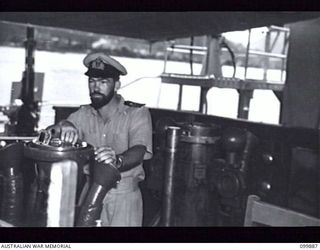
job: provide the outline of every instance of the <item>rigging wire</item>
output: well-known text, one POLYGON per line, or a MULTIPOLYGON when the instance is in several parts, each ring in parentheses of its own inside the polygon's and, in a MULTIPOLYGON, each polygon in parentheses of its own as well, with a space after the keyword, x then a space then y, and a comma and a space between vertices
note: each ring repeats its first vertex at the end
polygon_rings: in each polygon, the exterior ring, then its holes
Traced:
POLYGON ((120 87, 120 89, 126 88, 127 87, 143 79, 151 79, 160 78, 160 76, 153 76, 153 77, 151 76, 149 77, 142 77, 138 78, 133 81, 130 82, 125 85, 120 87))

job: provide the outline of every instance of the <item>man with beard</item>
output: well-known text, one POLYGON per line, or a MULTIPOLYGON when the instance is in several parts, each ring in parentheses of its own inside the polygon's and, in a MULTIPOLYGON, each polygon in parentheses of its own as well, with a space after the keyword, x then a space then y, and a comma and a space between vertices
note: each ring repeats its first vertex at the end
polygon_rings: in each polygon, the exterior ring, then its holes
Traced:
POLYGON ((121 180, 116 187, 110 190, 105 197, 103 203, 103 209, 101 214, 102 226, 142 226, 142 199, 140 190, 138 184, 145 176, 142 166, 143 160, 152 158, 152 130, 151 117, 147 108, 142 105, 131 102, 126 102, 117 92, 120 86, 119 76, 128 74, 126 70, 119 62, 103 53, 91 53, 86 56, 82 62, 89 70, 85 73, 88 77, 91 104, 82 106, 75 112, 70 115, 67 119, 62 121, 55 125, 61 132, 60 136, 62 141, 74 144, 79 139, 87 142, 95 147, 95 160, 97 161, 115 165, 121 173, 121 180))

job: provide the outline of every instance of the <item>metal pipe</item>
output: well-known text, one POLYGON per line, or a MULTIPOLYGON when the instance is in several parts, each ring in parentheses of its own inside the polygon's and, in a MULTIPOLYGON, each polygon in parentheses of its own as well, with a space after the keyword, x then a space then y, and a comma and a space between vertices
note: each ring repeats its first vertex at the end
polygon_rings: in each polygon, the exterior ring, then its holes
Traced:
MULTIPOLYGON (((207 51, 207 47, 197 46, 189 45, 191 46, 185 45, 174 45, 174 49, 178 49, 191 50, 191 49, 194 50, 203 51, 207 51)), ((170 49, 169 47, 168 49, 170 49)))
MULTIPOLYGON (((166 68, 168 57, 168 55, 167 48, 165 52, 164 65, 163 71, 165 74, 166 70, 166 68)), ((168 43, 169 42, 166 42, 166 48, 168 43)))
POLYGON ((168 126, 166 132, 166 146, 165 153, 166 161, 164 177, 163 194, 163 199, 161 215, 161 225, 166 227, 173 226, 174 222, 174 180, 176 160, 176 156, 177 148, 179 140, 179 133, 180 127, 168 126))
MULTIPOLYGON (((266 56, 264 57, 263 70, 263 78, 266 82, 267 80, 267 73, 269 66, 269 57, 274 53, 271 53, 270 45, 270 41, 271 37, 270 31, 268 31, 266 35, 265 44, 265 52, 266 56)), ((254 51, 250 51, 254 54, 257 53, 259 54, 261 52, 254 51)))
POLYGON ((194 38, 192 35, 190 42, 190 48, 191 46, 189 55, 190 59, 189 57, 190 69, 190 74, 193 75, 193 51, 192 47, 194 43, 194 38))
POLYGON ((253 55, 258 55, 268 57, 272 57, 276 58, 285 59, 286 57, 286 55, 275 53, 266 52, 254 50, 250 50, 249 53, 253 55))
POLYGON ((209 88, 201 87, 200 98, 199 108, 199 112, 204 113, 202 114, 207 114, 207 107, 208 109, 207 100, 207 94, 209 90, 209 88))
POLYGON ((182 102, 182 98, 183 84, 179 84, 179 92, 178 99, 177 110, 181 110, 182 102))
MULTIPOLYGON (((189 54, 190 53, 190 49, 185 49, 173 48, 175 49, 171 48, 168 48, 167 51, 172 52, 176 52, 189 54)), ((193 54, 202 55, 206 55, 206 52, 202 51, 198 51, 197 50, 193 51, 193 54)))
POLYGON ((250 107, 250 102, 253 95, 253 90, 239 90, 239 94, 238 109, 238 113, 237 118, 246 119, 248 119, 250 107))
POLYGON ((247 75, 247 71, 249 60, 249 55, 250 57, 249 53, 250 47, 251 33, 251 29, 249 29, 248 38, 247 46, 246 50, 245 65, 244 79, 246 79, 247 75))
POLYGON ((243 150, 241 162, 240 167, 240 171, 241 171, 245 174, 247 173, 249 166, 250 157, 251 157, 253 150, 256 145, 258 141, 258 138, 252 133, 248 131, 246 133, 246 141, 245 146, 243 150))

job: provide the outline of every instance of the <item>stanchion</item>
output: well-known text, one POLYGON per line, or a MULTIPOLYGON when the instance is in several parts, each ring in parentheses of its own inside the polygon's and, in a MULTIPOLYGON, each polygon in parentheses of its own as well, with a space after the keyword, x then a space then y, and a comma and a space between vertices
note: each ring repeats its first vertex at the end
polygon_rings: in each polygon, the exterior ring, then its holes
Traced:
POLYGON ((160 221, 161 226, 165 226, 167 227, 175 225, 174 224, 174 180, 175 172, 176 158, 177 148, 179 140, 179 133, 180 127, 168 126, 166 132, 166 143, 165 156, 166 158, 164 178, 163 195, 163 201, 161 217, 161 223, 160 221))

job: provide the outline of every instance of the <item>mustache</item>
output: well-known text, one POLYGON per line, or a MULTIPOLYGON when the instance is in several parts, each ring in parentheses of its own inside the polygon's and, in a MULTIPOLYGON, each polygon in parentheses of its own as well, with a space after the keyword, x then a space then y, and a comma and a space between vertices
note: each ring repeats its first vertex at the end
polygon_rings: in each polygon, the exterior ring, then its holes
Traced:
POLYGON ((95 95, 99 95, 103 96, 105 95, 99 92, 92 92, 91 94, 90 92, 90 96, 95 95))

